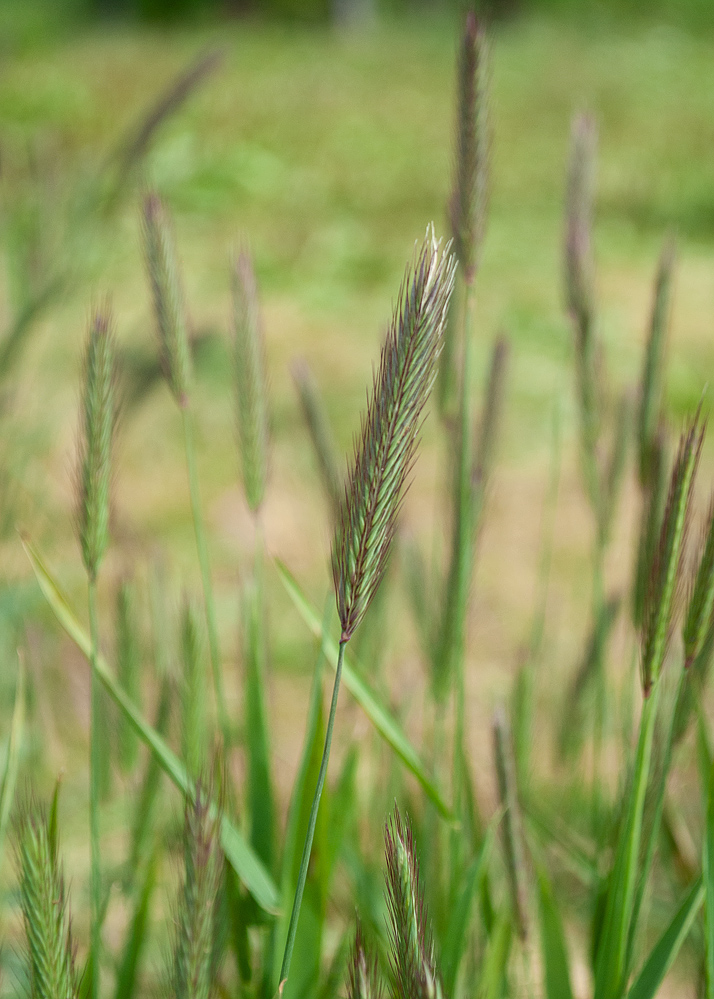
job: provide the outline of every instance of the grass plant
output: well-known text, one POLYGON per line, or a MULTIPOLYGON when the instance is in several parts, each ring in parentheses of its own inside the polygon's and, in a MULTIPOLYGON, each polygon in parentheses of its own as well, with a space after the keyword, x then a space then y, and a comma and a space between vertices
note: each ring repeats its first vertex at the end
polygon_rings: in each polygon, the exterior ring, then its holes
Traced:
MULTIPOLYGON (((545 999, 655 999, 669 973, 689 974, 680 952, 701 972, 696 995, 714 995, 713 767, 705 688, 714 649, 714 506, 701 511, 698 480, 708 466, 702 409, 690 416, 675 448, 667 391, 675 246, 665 241, 657 270, 637 389, 619 384, 605 361, 607 316, 596 275, 595 119, 581 114, 573 121, 562 249, 572 365, 574 434, 563 426, 569 408, 556 400, 535 587, 525 647, 515 659, 513 697, 494 715, 489 759, 473 756, 472 721, 484 716, 469 699, 474 644, 473 583, 493 546, 505 574, 508 548, 486 532, 500 525, 498 456, 523 343, 508 321, 501 327, 477 297, 492 278, 486 229, 492 110, 485 29, 471 11, 462 19, 456 69, 455 135, 448 217, 452 240, 441 244, 430 225, 404 273, 344 480, 339 455, 350 395, 322 399, 310 366, 300 361, 291 368, 325 502, 321 528, 333 535, 329 592, 323 606, 275 554, 291 527, 282 450, 287 417, 270 368, 278 312, 262 304, 274 275, 262 241, 242 247, 216 278, 232 301, 229 338, 208 322, 189 322, 173 232, 163 197, 151 192, 142 203, 142 231, 161 369, 178 411, 204 607, 187 595, 174 623, 171 592, 193 592, 185 564, 174 583, 169 553, 150 549, 123 504, 110 505, 117 403, 117 354, 132 420, 143 421, 160 365, 146 353, 115 349, 109 310, 103 304, 90 315, 80 422, 77 527, 89 591, 88 629, 26 532, 21 540, 50 611, 90 665, 88 918, 73 934, 59 848, 59 826, 74 831, 75 795, 20 809, 15 828, 24 947, 19 961, 0 951, 0 967, 16 970, 34 996, 133 999, 158 987, 180 999, 251 998, 334 999, 345 981, 349 999, 487 999, 542 994, 545 999), (237 574, 232 657, 226 628, 219 634, 193 433, 198 407, 206 406, 230 440, 229 391, 237 430, 241 494, 228 490, 215 520, 232 533, 224 549, 237 574), (541 724, 564 676, 550 626, 577 602, 561 588, 555 615, 548 594, 568 529, 558 497, 574 437, 591 554, 573 569, 572 590, 589 587, 585 648, 565 688, 563 719, 555 726, 541 724), (312 682, 300 746, 286 744, 275 669, 294 610, 314 641, 312 682), (437 506, 430 555, 400 524, 432 393, 439 422, 424 433, 436 471, 437 506), (609 561, 622 543, 622 498, 638 507, 629 583, 611 587, 609 561), (100 566, 116 595, 114 671, 101 651, 100 566), (226 412, 211 405, 203 378, 225 388, 226 412), (550 739, 560 743, 556 778, 545 769, 550 739), (164 883, 175 900, 169 918, 157 918, 164 883), (100 714, 100 694, 117 720, 115 736, 100 714), (102 762, 117 776, 101 797, 102 762), (162 984, 153 970, 159 951, 168 956, 162 984), (487 805, 485 774, 495 777, 494 805, 487 805), (111 522, 121 556, 107 558, 111 522), (208 694, 210 662, 217 725, 208 694), (383 878, 379 834, 385 814, 383 878), (407 621, 404 592, 413 612, 414 634, 407 621), (141 613, 146 575, 149 613, 141 613), (388 571, 395 542, 402 555, 388 571), (343 685, 355 704, 339 701, 343 685)), ((37 667, 52 642, 52 631, 30 601, 16 684, 0 685, 0 708, 10 720, 0 783, 0 848, 10 825, 19 773, 54 769, 42 753, 53 737, 51 678, 37 667)), ((217 62, 210 54, 181 75, 117 153, 104 208, 125 188, 160 124, 217 62)), ((84 900, 83 870, 71 850, 75 900, 84 900)), ((21 354, 0 342, 0 379, 21 354)), ((0 593, 0 650, 5 645, 5 590, 0 593)), ((154 437, 157 455, 171 443, 154 437)))

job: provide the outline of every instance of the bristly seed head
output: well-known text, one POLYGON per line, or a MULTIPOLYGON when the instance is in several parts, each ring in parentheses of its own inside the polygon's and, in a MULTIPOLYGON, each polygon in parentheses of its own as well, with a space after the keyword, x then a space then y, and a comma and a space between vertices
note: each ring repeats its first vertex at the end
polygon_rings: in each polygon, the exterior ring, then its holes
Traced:
POLYGON ((360 922, 358 919, 356 930, 355 939, 349 963, 347 989, 348 999, 381 999, 382 990, 376 954, 370 952, 367 947, 360 922))
POLYGON ((184 408, 188 403, 191 375, 191 359, 186 315, 179 270, 170 222, 158 194, 150 193, 145 199, 143 207, 143 233, 145 260, 152 291, 155 321, 162 367, 171 391, 178 405, 184 408))
POLYGON ((20 877, 20 897, 24 923, 31 996, 35 999, 75 999, 79 992, 75 963, 75 950, 72 938, 71 925, 63 874, 59 859, 55 854, 46 814, 31 806, 21 814, 18 829, 17 861, 20 877))
POLYGON ((575 117, 572 128, 571 149, 567 189, 565 253, 565 288, 568 308, 575 322, 580 349, 587 349, 587 341, 592 331, 594 307, 593 302, 593 268, 591 238, 596 145, 596 131, 594 121, 590 116, 582 114, 575 117))
POLYGON ((83 561, 90 579, 95 579, 109 539, 109 497, 110 493, 112 448, 115 422, 115 350, 108 307, 96 310, 91 319, 84 365, 84 379, 79 449, 78 484, 79 488, 78 527, 83 561))
POLYGON ((701 555, 697 571, 692 582, 683 632, 683 638, 685 657, 685 668, 689 668, 695 661, 701 652, 711 625, 714 612, 714 495, 711 500, 702 541, 700 547, 701 555))
POLYGON ((433 385, 449 299, 453 288, 455 261, 449 250, 436 241, 431 227, 413 265, 407 269, 394 315, 382 351, 379 370, 376 375, 341 505, 340 518, 333 545, 332 566, 343 642, 350 638, 368 608, 384 572, 408 476, 415 456, 423 409, 433 385))
POLYGON ((643 623, 641 672, 644 695, 648 697, 653 683, 658 678, 665 656, 675 614, 679 585, 681 580, 685 539, 690 516, 693 489, 706 427, 699 422, 698 411, 688 429, 683 433, 670 481, 670 487, 657 547, 652 564, 649 588, 644 610, 643 623))
POLYGON ((672 282, 675 260, 675 243, 670 237, 665 244, 660 257, 656 279, 649 334, 644 359, 644 364, 640 392, 640 402, 638 426, 639 470, 641 484, 645 486, 651 473, 656 434, 660 418, 665 367, 665 357, 669 324, 672 282))
POLYGON ((318 462, 323 486, 329 502, 333 518, 336 522, 339 516, 342 487, 342 476, 331 426, 314 377, 307 363, 300 358, 290 368, 298 393, 303 414, 318 462))
POLYGON ((459 54, 458 75, 456 154, 454 187, 451 199, 450 212, 455 251, 467 284, 472 283, 478 266, 478 259, 485 228, 488 179, 489 140, 488 131, 487 56, 485 33, 474 12, 470 10, 466 16, 459 54))
POLYGON ((235 262, 232 273, 234 345, 234 362, 238 426, 244 486, 247 502, 253 512, 258 511, 263 499, 267 477, 268 455, 268 422, 267 381, 264 340, 259 311, 257 285, 251 258, 247 250, 242 247, 235 262))
POLYGON ((212 813, 210 792, 198 781, 194 798, 186 801, 184 833, 184 878, 176 913, 176 927, 173 953, 172 992, 175 999, 208 999, 216 993, 216 982, 212 960, 216 906, 223 869, 223 857, 219 842, 219 820, 217 814, 212 813))
POLYGON ((385 845, 387 876, 387 899, 390 921, 391 956, 395 999, 442 999, 442 990, 435 959, 432 933, 420 883, 418 865, 412 831, 409 823, 403 820, 396 807, 393 816, 387 823, 385 831, 385 845))

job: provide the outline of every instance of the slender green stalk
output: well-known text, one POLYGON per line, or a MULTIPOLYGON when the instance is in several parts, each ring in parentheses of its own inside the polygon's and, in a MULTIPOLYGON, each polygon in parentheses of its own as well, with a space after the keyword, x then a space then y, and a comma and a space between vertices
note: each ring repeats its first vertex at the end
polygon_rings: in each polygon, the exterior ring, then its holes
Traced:
POLYGON ((231 729, 225 700, 219 642, 208 551, 203 521, 199 486, 195 458, 192 414, 188 403, 181 406, 184 440, 192 514, 197 551, 201 573, 209 642, 209 648, 219 723, 226 749, 231 743, 231 729))
POLYGON ((96 601, 96 579, 90 576, 88 587, 91 650, 90 654, 91 676, 90 751, 90 866, 91 958, 90 962, 91 976, 91 999, 98 999, 100 992, 101 907, 102 903, 99 808, 101 789, 101 762, 100 755, 102 751, 101 735, 97 724, 100 707, 100 699, 103 693, 96 671, 99 643, 99 634, 96 601))
POLYGON ((321 796, 327 772, 340 685, 345 648, 348 639, 342 639, 340 643, 335 678, 323 752, 314 799, 312 804, 299 872, 280 975, 279 987, 281 992, 288 977, 308 869, 321 796))

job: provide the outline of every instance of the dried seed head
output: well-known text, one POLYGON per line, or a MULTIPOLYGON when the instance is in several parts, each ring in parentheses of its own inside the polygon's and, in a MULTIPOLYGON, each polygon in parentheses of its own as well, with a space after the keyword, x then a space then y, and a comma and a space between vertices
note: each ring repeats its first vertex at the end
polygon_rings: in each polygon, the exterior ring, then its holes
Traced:
POLYGON ((61 864, 54 850, 46 814, 31 805, 20 817, 18 831, 17 859, 20 881, 20 896, 25 932, 26 957, 33 999, 73 999, 79 994, 78 981, 75 969, 75 951, 72 939, 71 924, 61 864))
POLYGON ((522 825, 516 783, 515 768, 509 723, 504 712, 500 709, 494 716, 493 726, 495 763, 500 802, 503 809, 502 829, 503 833, 503 844, 512 902, 513 912, 518 932, 522 940, 526 939, 528 931, 528 901, 527 878, 524 854, 522 825))
POLYGON ((481 489, 485 488, 492 469, 496 442, 503 408, 508 361, 510 349, 509 342, 504 335, 496 337, 492 351, 486 391, 486 397, 476 440, 476 450, 472 477, 473 485, 481 489))
POLYGON ((176 926, 173 952, 172 991, 176 999, 209 999, 216 992, 216 982, 212 967, 212 958, 216 905, 222 877, 223 859, 219 841, 219 819, 211 810, 209 789, 205 789, 199 780, 194 798, 186 801, 184 831, 184 876, 176 913, 176 926))
POLYGON ((677 592, 681 578, 685 536, 689 520, 694 483, 705 431, 697 413, 688 429, 683 433, 673 471, 657 548, 653 559, 648 592, 644 610, 643 622, 641 671, 644 695, 648 696, 653 682, 657 679, 664 659, 675 613, 677 592))
POLYGON ((358 919, 354 944, 349 963, 347 992, 349 999, 381 999, 382 989, 379 974, 376 954, 369 952, 364 937, 361 925, 358 919))
POLYGON ((206 688, 207 680, 206 657, 206 646, 202 618, 194 601, 185 597, 183 610, 181 631, 183 670, 181 695, 182 717, 182 756, 188 772, 193 775, 197 775, 206 763, 207 738, 205 724, 206 688))
POLYGON ((659 425, 665 369, 665 357, 670 315, 672 279, 675 261, 675 243, 670 238, 665 244, 660 257, 655 284, 652 312, 641 383, 638 433, 640 482, 645 484, 651 471, 653 442, 659 425))
POLYGON ((714 495, 711 501, 703 538, 700 546, 701 556, 696 574, 692 582, 683 632, 683 639, 685 655, 685 668, 689 668, 702 651, 714 612, 714 495))
POLYGON ((79 491, 78 528, 84 566, 91 579, 95 578, 109 539, 109 506, 112 448, 115 420, 115 352, 109 312, 106 306, 93 313, 85 355, 83 396, 79 446, 79 466, 78 477, 79 491))
POLYGON ((234 265, 232 278, 235 375, 238 426, 244 486, 247 502, 253 512, 257 511, 263 500, 267 477, 268 421, 267 384, 264 342, 259 313, 257 286, 251 258, 246 249, 241 249, 234 265))
POLYGON ((179 270, 171 225, 159 196, 152 192, 146 197, 143 207, 143 235, 145 259, 152 292, 156 328, 162 367, 171 391, 179 406, 185 407, 188 403, 191 374, 191 359, 186 315, 179 270))
POLYGON ((343 486, 336 446, 325 408, 312 372, 304 360, 298 360, 290 367, 298 393, 303 414, 317 459, 323 486, 331 509, 333 520, 337 523, 343 486))
POLYGON ((485 33, 474 12, 470 10, 466 15, 459 56, 458 79, 455 176, 450 210, 455 252, 467 284, 472 283, 478 266, 478 259, 485 228, 488 176, 488 162, 489 150, 488 121, 487 57, 485 33))
POLYGON ((441 999, 442 991, 435 959, 431 928, 419 880, 419 871, 411 826, 402 820, 399 810, 395 808, 394 815, 387 823, 385 831, 385 846, 387 873, 387 898, 390 920, 391 959, 396 999, 441 999))
POLYGON ((340 519, 333 545, 333 574, 343 640, 349 639, 365 613, 383 575, 408 475, 415 456, 423 409, 433 384, 448 304, 453 286, 455 261, 448 248, 441 248, 430 229, 413 266, 407 269, 398 304, 382 350, 380 368, 376 375, 341 506, 340 519))

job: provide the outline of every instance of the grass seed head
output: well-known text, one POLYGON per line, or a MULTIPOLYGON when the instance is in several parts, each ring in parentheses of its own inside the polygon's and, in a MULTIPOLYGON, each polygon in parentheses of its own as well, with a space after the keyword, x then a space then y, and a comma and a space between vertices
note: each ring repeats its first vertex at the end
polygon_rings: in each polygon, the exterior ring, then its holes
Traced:
POLYGON ((711 625, 714 612, 714 495, 710 505, 703 538, 699 548, 701 555, 698 567, 691 586, 683 632, 683 639, 685 655, 685 668, 689 668, 701 652, 711 625))
POLYGON ((693 489, 705 431, 697 412, 689 427, 682 435, 677 456, 671 476, 669 491, 657 547, 653 558, 648 592, 644 608, 641 667, 643 690, 648 697, 653 682, 657 679, 664 660, 676 609, 679 586, 681 580, 685 537, 690 517, 693 489))
POLYGON ((639 465, 640 482, 644 485, 651 473, 653 442, 659 425, 665 370, 665 358, 671 306, 671 292, 675 258, 675 243, 670 238, 665 244, 660 257, 655 284, 651 319, 648 339, 645 351, 643 372, 641 382, 638 427, 639 465))
POLYGON ((430 229, 413 265, 407 269, 396 309, 385 342, 343 497, 332 554, 333 574, 343 641, 350 638, 372 600, 384 572, 408 476, 415 456, 423 410, 433 384, 448 304, 453 286, 455 262, 449 250, 436 241, 430 229))
POLYGON ((33 999, 74 999, 79 993, 78 980, 75 968, 75 951, 72 938, 71 923, 61 864, 54 848, 46 814, 30 804, 22 813, 18 827, 17 861, 20 879, 20 897, 25 933, 26 956, 33 999))
POLYGON ((323 485, 330 507, 333 519, 336 523, 339 514, 342 489, 342 476, 334 438, 327 414, 316 382, 307 362, 301 359, 292 364, 291 371, 298 393, 303 414, 317 460, 323 485))
POLYGON ((191 358, 186 313, 173 235, 169 219, 160 198, 154 193, 150 193, 145 199, 143 207, 143 236, 146 265, 152 292, 156 330, 162 367, 171 391, 176 401, 182 408, 188 405, 191 376, 191 358))
POLYGON ((381 999, 382 990, 376 954, 370 952, 365 941, 361 924, 358 919, 353 948, 350 957, 347 988, 348 999, 381 999))
POLYGON ((219 819, 216 813, 212 813, 210 787, 206 788, 199 779, 194 796, 186 801, 183 839, 184 853, 184 874, 176 912, 172 970, 172 993, 175 999, 209 999, 216 991, 216 981, 212 962, 216 903, 220 889, 223 867, 223 857, 219 841, 219 819))
POLYGON ((95 579, 109 539, 109 506, 111 475, 112 448, 115 422, 115 349, 108 307, 96 309, 91 319, 84 364, 84 379, 79 447, 78 483, 79 487, 78 526, 83 562, 90 578, 95 579))
POLYGON ((581 114, 574 118, 571 135, 571 149, 566 198, 565 273, 565 288, 567 305, 576 327, 579 348, 586 351, 592 333, 594 309, 592 242, 592 224, 596 147, 596 131, 593 119, 589 115, 581 114))
POLYGON ((267 478, 268 456, 268 417, 267 384, 264 340, 259 311, 257 285, 251 258, 247 250, 242 247, 234 264, 232 278, 233 302, 234 360, 238 428, 244 487, 248 505, 253 512, 257 511, 263 500, 267 478))
POLYGON ((467 284, 472 284, 478 265, 478 259, 485 228, 488 187, 488 161, 489 157, 487 59, 485 31, 472 10, 466 15, 459 53, 458 76, 455 175, 450 211, 455 252, 467 284))
POLYGON ((502 335, 496 338, 492 351, 486 390, 486 397, 476 440, 476 450, 472 477, 474 485, 484 489, 487 483, 493 466, 496 444, 504 405, 505 387, 510 349, 509 341, 502 335))
POLYGON ((395 999, 441 999, 442 991, 435 958, 431 927, 420 883, 419 870, 411 826, 403 819, 396 807, 394 813, 387 823, 385 831, 385 845, 387 876, 387 900, 389 912, 392 973, 395 999))

